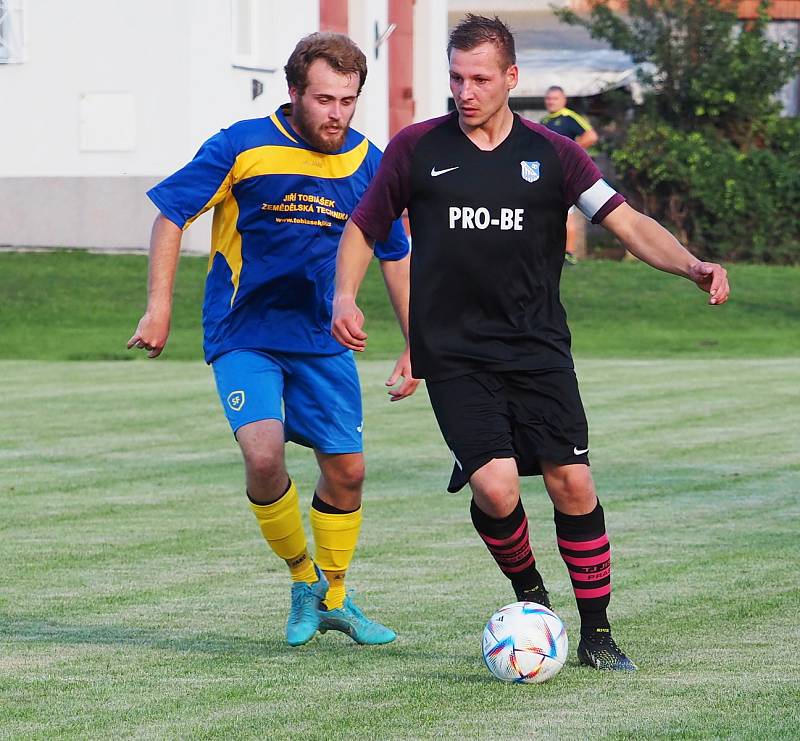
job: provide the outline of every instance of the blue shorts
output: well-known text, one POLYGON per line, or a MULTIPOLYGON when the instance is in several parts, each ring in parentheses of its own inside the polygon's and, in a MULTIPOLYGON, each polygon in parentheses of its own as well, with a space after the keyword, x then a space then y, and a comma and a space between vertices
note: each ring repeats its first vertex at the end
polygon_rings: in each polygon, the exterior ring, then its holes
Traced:
POLYGON ((329 356, 248 350, 234 350, 214 359, 212 366, 221 403, 234 433, 245 424, 268 419, 275 419, 284 422, 285 439, 330 454, 363 452, 362 436, 363 422, 360 386, 356 367, 351 351, 329 356))

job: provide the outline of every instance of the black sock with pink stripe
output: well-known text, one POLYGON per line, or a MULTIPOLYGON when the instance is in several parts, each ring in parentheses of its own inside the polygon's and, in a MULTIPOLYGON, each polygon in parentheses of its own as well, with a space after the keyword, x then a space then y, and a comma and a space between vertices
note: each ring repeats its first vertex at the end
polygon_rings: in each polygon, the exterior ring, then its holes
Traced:
POLYGON ((516 593, 537 588, 544 589, 541 576, 536 568, 535 560, 530 544, 527 518, 521 500, 509 516, 498 519, 489 516, 478 507, 473 499, 471 503, 471 514, 473 525, 501 570, 511 581, 516 593))
POLYGON ((605 527, 603 510, 599 502, 592 512, 582 515, 570 515, 554 510, 554 517, 558 547, 569 572, 581 620, 581 633, 592 632, 598 628, 610 628, 606 611, 610 600, 611 586, 611 559, 610 546, 605 527))

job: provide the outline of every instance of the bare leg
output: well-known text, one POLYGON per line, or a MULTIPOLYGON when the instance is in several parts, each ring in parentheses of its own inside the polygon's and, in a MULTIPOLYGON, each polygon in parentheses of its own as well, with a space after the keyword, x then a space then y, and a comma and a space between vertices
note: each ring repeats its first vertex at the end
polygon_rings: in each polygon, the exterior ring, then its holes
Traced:
POLYGON ((559 465, 542 462, 545 483, 555 509, 554 517, 559 550, 568 570, 581 619, 581 640, 577 651, 580 662, 601 669, 631 671, 637 668, 618 647, 611 636, 607 612, 611 591, 611 560, 610 545, 605 525, 603 509, 598 501, 589 468, 585 464, 559 465))
POLYGON ((592 477, 588 466, 584 464, 558 465, 545 461, 541 461, 545 486, 556 510, 568 515, 579 515, 586 514, 594 510, 598 502, 592 477))
POLYGON ((363 454, 359 453, 345 454, 327 454, 316 452, 321 474, 317 484, 316 494, 325 503, 345 512, 351 512, 357 510, 361 505, 362 491, 365 474, 365 467, 363 454))
POLYGON ((485 514, 493 518, 498 519, 506 517, 513 512, 520 500, 520 489, 519 478, 516 460, 512 458, 492 459, 472 475, 469 482, 475 503, 485 514))
POLYGON ((278 420, 269 419, 255 422, 242 426, 235 434, 244 458, 247 491, 251 500, 259 504, 268 504, 277 500, 286 492, 288 484, 288 476, 285 465, 284 448, 284 433, 283 424, 278 420))
POLYGON ((374 645, 392 642, 396 636, 392 630, 366 617, 346 595, 345 577, 356 548, 360 531, 362 491, 365 472, 364 460, 362 453, 338 454, 316 453, 321 473, 310 515, 316 546, 316 561, 328 580, 329 587, 324 599, 320 631, 335 630, 343 632, 360 644, 374 645))
POLYGON ((527 518, 520 497, 520 485, 516 461, 512 458, 503 458, 490 461, 471 476, 470 485, 474 496, 471 505, 471 516, 473 524, 501 571, 511 582, 518 600, 537 602, 549 607, 549 599, 540 574, 537 569, 530 543, 527 518))
POLYGON ((361 523, 361 503, 364 474, 364 462, 362 453, 344 454, 327 454, 316 452, 321 472, 311 510, 310 518, 316 546, 316 561, 325 574, 330 586, 325 597, 324 606, 330 609, 342 608, 346 598, 345 577, 357 545, 361 523))

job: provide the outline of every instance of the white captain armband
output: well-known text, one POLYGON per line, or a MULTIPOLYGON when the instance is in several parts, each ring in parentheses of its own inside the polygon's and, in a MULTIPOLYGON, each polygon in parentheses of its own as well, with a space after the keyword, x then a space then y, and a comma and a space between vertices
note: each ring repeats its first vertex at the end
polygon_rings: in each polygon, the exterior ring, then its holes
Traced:
POLYGON ((600 210, 617 192, 609 186, 605 180, 600 179, 580 195, 576 203, 577 207, 584 215, 587 219, 592 220, 600 210))

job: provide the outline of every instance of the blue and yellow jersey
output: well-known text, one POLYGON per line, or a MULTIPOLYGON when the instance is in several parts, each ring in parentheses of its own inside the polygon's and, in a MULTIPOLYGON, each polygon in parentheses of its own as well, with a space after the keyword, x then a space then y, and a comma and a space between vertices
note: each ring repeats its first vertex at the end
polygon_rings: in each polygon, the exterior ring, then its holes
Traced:
MULTIPOLYGON (((269 117, 238 122, 207 140, 190 163, 151 189, 147 194, 165 217, 184 230, 207 209, 214 208, 211 247, 203 308, 204 350, 207 363, 231 349, 251 349, 331 355, 346 351, 330 334, 330 328, 336 254, 343 227, 377 170, 382 154, 365 136, 351 129, 338 153, 326 154, 311 149, 291 127, 281 108, 269 117)), ((375 244, 377 258, 396 261, 408 255, 409 245, 399 219, 385 242, 375 244)))
POLYGON ((565 107, 553 113, 545 115, 541 120, 541 123, 551 130, 562 135, 574 140, 585 132, 592 130, 592 126, 587 119, 570 109, 565 107))

